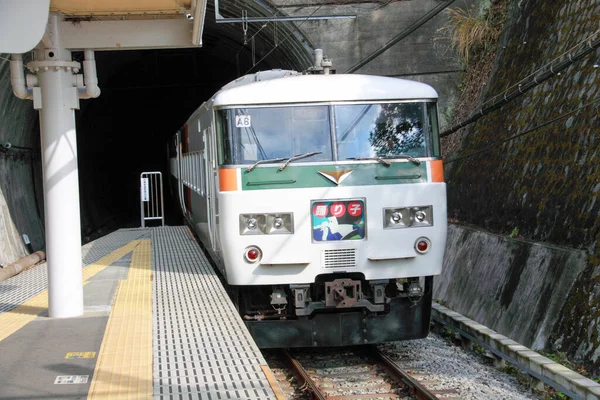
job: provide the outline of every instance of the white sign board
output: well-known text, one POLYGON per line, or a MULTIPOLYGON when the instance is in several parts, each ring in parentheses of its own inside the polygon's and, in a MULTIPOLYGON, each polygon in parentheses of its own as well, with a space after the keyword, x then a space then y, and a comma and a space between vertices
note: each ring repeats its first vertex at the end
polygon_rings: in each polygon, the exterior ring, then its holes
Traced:
POLYGON ((39 43, 43 36, 47 26, 50 7, 50 0, 0 0, 0 53, 25 53, 31 50, 39 43))
POLYGON ((89 375, 77 375, 73 376, 57 376, 55 380, 54 384, 83 384, 87 383, 89 379, 89 375))
POLYGON ((148 202, 149 200, 149 185, 148 178, 141 178, 141 200, 144 202, 148 202))
POLYGON ((247 128, 251 127, 251 116, 249 115, 236 115, 235 118, 235 123, 237 128, 247 128))

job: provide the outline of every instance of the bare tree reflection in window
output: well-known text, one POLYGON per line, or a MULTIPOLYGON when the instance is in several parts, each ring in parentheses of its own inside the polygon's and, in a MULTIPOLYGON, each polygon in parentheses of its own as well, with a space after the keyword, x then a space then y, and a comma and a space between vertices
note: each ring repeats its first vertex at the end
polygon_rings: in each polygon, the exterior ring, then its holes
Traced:
POLYGON ((425 137, 423 133, 423 124, 424 110, 421 103, 400 103, 398 104, 382 104, 379 114, 369 135, 369 141, 377 156, 383 157, 383 156, 403 154, 414 156, 421 156, 425 155, 425 137))

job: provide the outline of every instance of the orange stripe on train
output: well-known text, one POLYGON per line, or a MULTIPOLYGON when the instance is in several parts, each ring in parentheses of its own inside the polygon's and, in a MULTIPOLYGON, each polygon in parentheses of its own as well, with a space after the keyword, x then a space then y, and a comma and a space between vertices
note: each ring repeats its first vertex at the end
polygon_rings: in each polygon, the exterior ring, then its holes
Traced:
POLYGON ((238 190, 237 185, 237 169, 233 168, 226 168, 224 169, 219 169, 219 183, 220 191, 234 191, 238 190))
POLYGON ((444 182, 444 178, 443 161, 441 160, 435 160, 430 162, 431 174, 431 182, 444 182))

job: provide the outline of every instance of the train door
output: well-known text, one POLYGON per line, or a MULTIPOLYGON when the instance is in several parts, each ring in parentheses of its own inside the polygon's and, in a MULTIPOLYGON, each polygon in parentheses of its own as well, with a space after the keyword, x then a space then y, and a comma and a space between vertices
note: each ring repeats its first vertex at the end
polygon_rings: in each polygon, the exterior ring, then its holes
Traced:
POLYGON ((206 210, 208 229, 208 235, 211 245, 211 250, 216 253, 218 247, 218 236, 216 232, 216 216, 217 212, 216 195, 216 181, 215 176, 217 172, 217 156, 215 138, 213 128, 212 112, 205 112, 201 114, 202 138, 204 146, 204 153, 202 158, 203 166, 206 201, 206 210))
POLYGON ((213 229, 212 220, 211 216, 212 212, 211 210, 212 204, 210 193, 211 192, 210 187, 209 181, 210 169, 210 157, 209 144, 207 134, 207 128, 204 128, 201 133, 203 145, 202 157, 201 162, 202 162, 203 184, 205 204, 205 210, 207 221, 207 235, 212 247, 214 242, 213 237, 213 229))
POLYGON ((177 190, 180 209, 185 216, 184 192, 183 175, 183 153, 182 136, 181 131, 178 131, 176 136, 177 138, 176 146, 177 152, 176 156, 177 158, 177 190))
POLYGON ((206 170, 207 174, 207 198, 209 199, 208 206, 208 216, 210 231, 211 242, 213 251, 217 252, 219 247, 220 247, 217 242, 219 237, 216 231, 217 226, 216 222, 218 211, 218 207, 216 199, 217 190, 216 186, 217 165, 217 156, 215 138, 212 128, 212 124, 205 130, 207 149, 207 166, 206 170))
POLYGON ((191 163, 191 159, 188 153, 190 153, 188 124, 185 124, 182 140, 182 156, 181 161, 183 165, 183 179, 181 179, 181 186, 182 190, 181 197, 183 200, 183 208, 184 216, 193 223, 192 216, 192 212, 191 189, 183 182, 191 182, 192 170, 191 163))

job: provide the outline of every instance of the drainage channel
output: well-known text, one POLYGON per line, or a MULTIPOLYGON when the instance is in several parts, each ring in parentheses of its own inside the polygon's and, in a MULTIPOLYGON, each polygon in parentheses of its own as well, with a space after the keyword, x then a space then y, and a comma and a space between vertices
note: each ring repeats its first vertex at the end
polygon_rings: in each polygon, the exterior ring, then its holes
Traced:
POLYGON ((544 391, 544 383, 550 386, 575 400, 600 400, 600 384, 577 373, 562 365, 555 362, 493 330, 439 304, 434 303, 432 307, 432 321, 456 332, 465 347, 469 347, 474 344, 486 349, 486 355, 494 360, 494 364, 500 367, 509 362, 532 378, 532 387, 537 391, 544 391))

